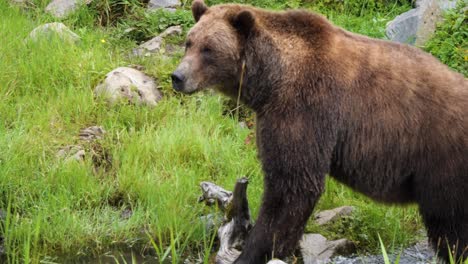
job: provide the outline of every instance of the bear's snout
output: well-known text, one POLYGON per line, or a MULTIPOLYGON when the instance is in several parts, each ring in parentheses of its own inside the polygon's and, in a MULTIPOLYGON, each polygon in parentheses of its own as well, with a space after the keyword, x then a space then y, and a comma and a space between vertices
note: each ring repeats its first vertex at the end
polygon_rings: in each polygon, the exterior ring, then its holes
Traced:
POLYGON ((180 72, 176 70, 176 71, 173 72, 171 76, 173 89, 174 89, 179 92, 184 90, 184 84, 185 76, 180 72))

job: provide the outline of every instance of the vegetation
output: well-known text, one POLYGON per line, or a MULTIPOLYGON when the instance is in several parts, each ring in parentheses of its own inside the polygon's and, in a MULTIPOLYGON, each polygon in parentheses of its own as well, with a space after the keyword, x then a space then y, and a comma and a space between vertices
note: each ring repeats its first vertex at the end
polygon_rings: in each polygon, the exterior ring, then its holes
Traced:
POLYGON ((468 73, 468 8, 467 10, 468 0, 461 0, 455 9, 446 12, 444 22, 439 25, 432 39, 425 44, 425 49, 437 57, 443 62, 452 68, 462 73, 467 77, 468 73))
MULTIPOLYGON (((184 9, 172 13, 163 11, 149 13, 144 11, 144 4, 135 0, 98 0, 62 20, 82 38, 76 46, 56 39, 33 42, 25 41, 30 31, 40 24, 58 20, 43 12, 47 1, 37 0, 25 7, 12 6, 5 0, 0 0, 0 69, 0 183, 0 206, 6 215, 0 227, 6 254, 0 262, 15 263, 50 263, 77 260, 82 256, 102 255, 107 252, 125 252, 131 249, 137 254, 152 253, 159 261, 182 262, 186 257, 207 262, 212 250, 215 232, 206 229, 199 217, 211 212, 196 203, 200 191, 197 185, 202 181, 212 181, 231 190, 237 177, 246 175, 251 179, 248 193, 253 215, 257 214, 262 191, 262 177, 254 144, 249 140, 254 132, 250 129, 241 127, 226 107, 230 105, 225 98, 208 92, 188 97, 174 93, 170 86, 170 75, 182 54, 169 58, 158 56, 139 58, 128 56, 132 48, 172 25, 182 24, 186 30, 193 24, 187 2, 184 9), (155 108, 130 105, 110 106, 93 96, 93 89, 108 72, 118 66, 141 65, 147 74, 155 77, 166 96, 155 108), (87 154, 84 162, 65 161, 55 156, 61 147, 77 143, 79 130, 92 125, 102 125, 108 132, 102 140, 84 145, 87 154), (123 217, 130 210, 131 216, 123 217)), ((354 205, 357 211, 345 220, 319 230, 329 238, 346 237, 356 242, 361 253, 380 251, 379 234, 384 244, 396 249, 417 240, 422 225, 415 207, 391 207, 378 204, 329 179, 317 209, 322 210, 344 205, 354 205)), ((321 12, 337 24, 355 32, 382 38, 386 22, 409 8, 410 3, 373 0, 317 1, 287 0, 255 0, 254 5, 278 9, 302 7, 321 12)), ((310 231, 319 231, 312 222, 306 227, 310 231)), ((112 253, 118 263, 124 256, 112 253)), ((181 37, 170 40, 177 44, 183 41, 181 37)), ((441 51, 434 54, 447 54, 441 51)))

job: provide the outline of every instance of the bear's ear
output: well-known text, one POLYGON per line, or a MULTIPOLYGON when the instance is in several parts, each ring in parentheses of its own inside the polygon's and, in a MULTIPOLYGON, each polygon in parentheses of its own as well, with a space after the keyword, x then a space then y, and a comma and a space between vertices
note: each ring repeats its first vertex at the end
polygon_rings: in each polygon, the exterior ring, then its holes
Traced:
POLYGON ((247 38, 254 27, 255 25, 255 18, 253 13, 247 10, 243 10, 233 17, 231 22, 234 28, 235 28, 239 31, 238 32, 245 36, 247 38))
POLYGON ((208 8, 204 2, 203 0, 196 0, 194 1, 193 1, 191 9, 192 9, 192 13, 196 23, 197 22, 198 22, 201 17, 208 9, 208 8))

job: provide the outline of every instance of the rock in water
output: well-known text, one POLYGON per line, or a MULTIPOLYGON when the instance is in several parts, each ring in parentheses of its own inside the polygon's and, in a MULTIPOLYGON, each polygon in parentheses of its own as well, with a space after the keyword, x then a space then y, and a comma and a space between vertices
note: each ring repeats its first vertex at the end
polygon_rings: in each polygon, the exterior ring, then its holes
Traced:
POLYGON ((58 18, 63 18, 67 16, 69 14, 78 9, 81 5, 86 4, 90 4, 91 0, 54 0, 49 3, 45 9, 45 11, 49 13, 58 18))
POLYGON ((37 41, 40 39, 49 39, 56 36, 64 41, 74 42, 78 42, 80 39, 80 37, 69 29, 69 28, 62 23, 55 22, 51 23, 44 24, 35 28, 35 29, 31 31, 29 35, 29 39, 33 41, 37 41))
POLYGON ((162 98, 161 92, 157 89, 155 81, 153 79, 141 72, 132 68, 124 67, 120 67, 107 74, 105 80, 95 88, 95 94, 98 96, 104 96, 111 103, 115 103, 120 101, 124 101, 134 103, 138 105, 144 105, 155 106, 162 98))

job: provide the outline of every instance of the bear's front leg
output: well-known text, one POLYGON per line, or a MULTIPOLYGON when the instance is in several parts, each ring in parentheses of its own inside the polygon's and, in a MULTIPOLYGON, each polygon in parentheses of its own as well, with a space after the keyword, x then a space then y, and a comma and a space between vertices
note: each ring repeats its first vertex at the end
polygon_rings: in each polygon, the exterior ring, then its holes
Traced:
POLYGON ((257 141, 260 157, 265 175, 263 200, 259 214, 255 225, 248 237, 242 253, 235 263, 265 263, 272 257, 283 258, 292 253, 301 237, 305 226, 324 188, 324 181, 331 159, 333 137, 331 134, 325 135, 311 126, 314 125, 313 118, 298 115, 293 118, 282 119, 277 117, 271 118, 257 117, 257 141))

